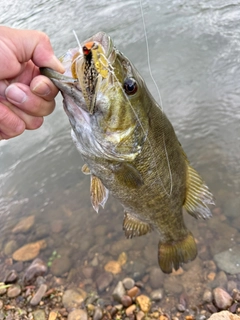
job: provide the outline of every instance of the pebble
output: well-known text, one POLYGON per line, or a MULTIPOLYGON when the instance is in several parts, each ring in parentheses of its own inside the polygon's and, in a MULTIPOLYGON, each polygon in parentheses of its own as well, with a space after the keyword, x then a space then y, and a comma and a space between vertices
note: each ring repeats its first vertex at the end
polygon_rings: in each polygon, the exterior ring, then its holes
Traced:
POLYGON ((143 320, 143 319, 145 316, 144 312, 140 311, 136 314, 136 320, 143 320))
POLYGON ((41 249, 47 248, 46 247, 46 242, 45 240, 41 240, 36 242, 27 244, 20 248, 16 251, 13 254, 13 259, 17 261, 27 261, 32 260, 38 256, 41 249))
POLYGON ((211 316, 208 320, 221 320, 219 319, 224 320, 240 320, 240 317, 238 315, 230 313, 229 311, 222 311, 217 313, 216 313, 212 315, 211 316))
POLYGON ((218 253, 214 255, 214 259, 216 262, 219 268, 219 269, 223 270, 227 273, 233 274, 237 274, 240 273, 240 245, 237 245, 230 249, 229 251, 229 249, 225 251, 218 253))
POLYGON ((226 289, 228 281, 228 279, 226 273, 223 271, 222 271, 218 272, 218 273, 214 281, 214 282, 216 285, 216 287, 220 287, 224 289, 226 289))
POLYGON ((149 279, 150 285, 153 289, 157 289, 163 286, 163 278, 164 276, 162 271, 158 268, 155 267, 151 269, 150 273, 150 277, 149 279))
POLYGON ((18 296, 19 294, 20 296, 21 290, 21 289, 19 285, 14 285, 10 287, 9 287, 7 291, 7 296, 10 298, 14 298, 18 296))
POLYGON ((18 272, 22 272, 24 267, 23 264, 23 263, 24 262, 21 261, 17 262, 12 266, 15 271, 18 272))
POLYGON ((133 314, 136 309, 136 305, 132 305, 128 307, 125 311, 126 315, 129 316, 133 315, 133 314))
POLYGON ((4 247, 4 253, 7 257, 8 256, 12 255, 13 252, 17 250, 18 246, 17 242, 15 240, 11 240, 7 242, 4 247))
POLYGON ((129 290, 133 288, 135 284, 135 281, 131 278, 125 278, 124 280, 123 278, 123 282, 122 280, 124 286, 126 290, 129 290))
POLYGON ((151 300, 155 301, 159 301, 162 300, 163 296, 163 289, 156 289, 158 290, 153 290, 150 295, 151 300))
POLYGON ((24 233, 30 230, 34 223, 35 219, 34 215, 32 215, 27 217, 26 217, 20 220, 18 224, 12 229, 12 233, 16 234, 19 233, 24 233))
POLYGON ((46 284, 42 284, 34 295, 32 299, 31 298, 30 303, 33 307, 34 306, 38 305, 42 298, 45 294, 47 290, 47 286, 46 284))
POLYGON ((184 305, 180 303, 178 304, 177 305, 177 310, 180 312, 184 312, 186 309, 184 305))
POLYGON ((96 307, 93 315, 93 320, 101 320, 103 316, 103 313, 101 308, 100 307, 96 307))
POLYGON ((216 307, 222 310, 226 309, 231 306, 233 300, 231 296, 225 291, 222 288, 218 287, 213 290, 213 296, 215 303, 216 307))
POLYGON ((3 307, 3 302, 4 301, 0 300, 0 311, 3 307))
POLYGON ((46 318, 44 310, 39 309, 39 310, 34 311, 33 314, 33 319, 36 320, 46 320, 46 318))
POLYGON ((102 292, 109 287, 109 286, 112 282, 113 281, 113 277, 112 273, 107 272, 103 272, 105 273, 100 274, 96 280, 96 282, 97 288, 100 293, 102 292))
POLYGON ((127 291, 127 293, 131 298, 135 298, 136 296, 140 295, 141 291, 140 290, 137 286, 134 286, 133 288, 127 291))
POLYGON ((54 220, 51 224, 51 231, 54 233, 60 233, 62 231, 63 227, 63 220, 54 220))
POLYGON ((88 279, 88 278, 92 278, 93 277, 94 269, 93 267, 89 266, 85 267, 82 268, 82 272, 84 276, 84 277, 88 279))
POLYGON ((119 281, 117 285, 113 291, 112 296, 114 300, 121 303, 123 297, 126 293, 126 291, 123 285, 122 281, 119 281))
POLYGON ((55 311, 53 310, 49 313, 48 320, 57 320, 58 314, 59 314, 58 311, 55 311))
POLYGON ((58 258, 55 258, 52 262, 50 269, 53 275, 57 276, 61 276, 65 273, 68 272, 72 264, 70 259, 66 256, 62 256, 58 258))
POLYGON ((121 272, 121 264, 117 261, 112 260, 108 262, 104 267, 105 271, 110 272, 113 274, 117 274, 121 272))
POLYGON ((235 281, 231 280, 229 282, 228 280, 227 287, 227 291, 230 292, 231 292, 235 289, 237 289, 237 283, 235 281))
POLYGON ((136 298, 136 301, 139 305, 141 310, 145 313, 149 312, 151 307, 151 303, 150 298, 145 295, 141 295, 136 298))
POLYGON ((24 284, 27 285, 32 284, 38 276, 42 276, 47 272, 47 268, 46 264, 41 260, 42 259, 36 258, 26 270, 24 273, 23 278, 24 284))
POLYGON ((132 304, 132 300, 130 296, 126 295, 123 295, 121 299, 121 302, 124 307, 128 307, 132 304))
POLYGON ((117 260, 120 265, 121 266, 125 265, 127 261, 127 254, 125 252, 121 252, 123 253, 119 253, 121 254, 119 255, 118 260, 117 260))
POLYGON ((3 286, 2 288, 0 285, 0 296, 4 295, 7 291, 7 288, 3 286))
POLYGON ((203 294, 203 302, 207 302, 208 303, 212 302, 213 297, 212 295, 212 291, 208 289, 206 289, 203 294))
POLYGON ((79 307, 86 297, 87 295, 85 291, 80 288, 76 288, 78 289, 70 289, 65 291, 63 295, 62 300, 64 306, 67 310, 79 307))
POLYGON ((6 284, 10 284, 16 282, 18 279, 18 275, 16 271, 15 270, 11 270, 6 276, 4 280, 5 285, 6 284))
POLYGON ((88 316, 86 311, 85 310, 78 309, 71 311, 69 314, 67 319, 70 320, 88 320, 88 316))

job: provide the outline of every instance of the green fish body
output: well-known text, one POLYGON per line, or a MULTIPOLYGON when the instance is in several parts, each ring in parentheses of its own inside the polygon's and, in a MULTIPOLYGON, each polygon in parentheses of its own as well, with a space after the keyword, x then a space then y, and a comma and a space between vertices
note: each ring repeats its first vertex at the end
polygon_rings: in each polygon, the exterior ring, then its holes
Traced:
POLYGON ((76 49, 70 50, 61 60, 66 68, 65 75, 61 75, 50 69, 44 68, 40 71, 50 78, 60 90, 64 98, 64 107, 72 127, 72 137, 85 162, 82 171, 91 175, 91 199, 94 209, 98 211, 100 204, 103 208, 109 192, 120 201, 124 208, 123 228, 127 238, 143 235, 156 229, 159 235, 158 261, 163 272, 170 273, 174 267, 176 271, 181 264, 193 260, 197 254, 197 247, 192 234, 186 227, 183 219, 182 208, 186 209, 188 213, 197 218, 207 218, 212 215, 208 205, 214 204, 212 195, 197 172, 191 167, 172 126, 168 119, 148 90, 144 81, 130 61, 114 47, 110 38, 104 33, 100 32, 83 43, 83 53, 76 49))

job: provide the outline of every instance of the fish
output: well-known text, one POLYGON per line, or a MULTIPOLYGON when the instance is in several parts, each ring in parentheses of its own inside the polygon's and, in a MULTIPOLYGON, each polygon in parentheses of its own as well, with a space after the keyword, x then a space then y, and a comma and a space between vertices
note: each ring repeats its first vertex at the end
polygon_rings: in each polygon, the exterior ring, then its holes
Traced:
POLYGON ((173 127, 163 110, 150 93, 145 82, 130 60, 115 47, 110 36, 103 32, 99 32, 82 43, 80 48, 70 49, 60 60, 65 68, 65 73, 61 74, 49 68, 40 68, 41 73, 51 79, 62 93, 64 109, 69 119, 72 138, 85 163, 82 169, 82 173, 90 175, 90 195, 93 208, 98 212, 100 207, 104 208, 110 192, 124 207, 123 229, 127 238, 141 236, 157 230, 159 238, 158 251, 158 262, 161 269, 164 273, 170 273, 174 270, 178 270, 181 265, 195 259, 197 255, 197 247, 193 234, 186 227, 183 216, 183 208, 195 218, 206 219, 212 217, 210 206, 214 204, 213 196, 206 184, 197 172, 191 165, 177 137, 173 127))

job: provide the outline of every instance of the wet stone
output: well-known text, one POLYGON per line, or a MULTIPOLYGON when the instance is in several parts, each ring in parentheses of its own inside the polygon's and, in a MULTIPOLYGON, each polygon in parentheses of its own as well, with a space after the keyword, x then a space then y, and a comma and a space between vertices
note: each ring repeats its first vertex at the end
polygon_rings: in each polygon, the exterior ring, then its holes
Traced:
POLYGON ((8 256, 12 255, 13 252, 17 250, 18 246, 17 242, 15 240, 11 240, 5 244, 4 249, 4 254, 8 256))
POLYGON ((7 284, 15 283, 18 279, 18 275, 16 271, 15 270, 11 270, 6 276, 4 280, 4 283, 7 284))
POLYGON ((136 314, 136 320, 143 320, 145 316, 144 312, 140 311, 136 314))
POLYGON ((71 266, 71 262, 69 258, 66 256, 62 256, 59 258, 57 258, 53 260, 50 270, 51 269, 52 274, 56 276, 61 276, 65 273, 68 272, 71 266))
POLYGON ((37 291, 33 297, 30 302, 31 305, 34 306, 38 305, 42 298, 45 294, 47 290, 47 286, 46 284, 42 284, 37 291))
POLYGON ((92 267, 91 267, 87 266, 89 267, 84 267, 82 268, 82 272, 85 278, 92 278, 94 272, 94 268, 92 267))
POLYGON ((58 311, 56 311, 52 310, 49 314, 48 320, 57 320, 58 316, 58 311))
POLYGON ((126 295, 123 295, 121 299, 121 302, 124 307, 128 307, 132 304, 132 300, 130 296, 126 295))
POLYGON ((223 270, 228 273, 232 274, 236 274, 240 273, 240 245, 237 245, 232 248, 214 255, 214 259, 216 262, 219 268, 219 269, 223 270))
POLYGON ((33 319, 36 320, 46 320, 46 316, 44 310, 35 310, 37 311, 33 311, 33 319))
POLYGON ((70 320, 88 320, 88 316, 86 311, 78 309, 71 311, 69 314, 67 319, 70 320))
POLYGON ((7 291, 7 290, 8 289, 3 286, 2 288, 0 284, 0 286, 0 296, 4 295, 7 291))
POLYGON ((96 307, 94 312, 93 319, 94 320, 101 320, 103 316, 103 312, 101 308, 100 307, 96 307))
POLYGON ((216 313, 210 316, 209 320, 240 320, 240 317, 238 315, 230 313, 229 311, 222 311, 217 313, 216 313))
POLYGON ((221 288, 218 287, 213 290, 213 296, 215 303, 216 307, 222 310, 226 309, 231 306, 233 300, 231 296, 225 291, 221 288))
POLYGON ((79 307, 86 297, 87 295, 85 291, 79 288, 75 289, 70 289, 65 291, 63 295, 62 300, 64 307, 68 310, 79 307))
POLYGON ((206 289, 203 294, 203 302, 207 302, 208 303, 212 302, 213 297, 212 295, 212 291, 208 289, 206 289))
POLYGON ((105 271, 110 272, 114 274, 117 274, 121 272, 121 266, 119 262, 117 261, 112 260, 108 262, 104 267, 105 271))
POLYGON ((20 221, 19 222, 12 230, 12 233, 16 234, 17 233, 24 233, 30 230, 34 223, 35 219, 34 215, 29 216, 24 218, 20 221))
POLYGON ((141 291, 140 290, 137 286, 134 286, 133 288, 127 291, 127 293, 131 298, 135 298, 136 296, 140 295, 141 291))
POLYGON ((47 267, 43 261, 37 257, 26 270, 23 276, 23 280, 25 285, 28 285, 34 282, 37 277, 40 276, 44 275, 47 271, 47 267))
POLYGON ((126 291, 123 285, 122 281, 119 281, 117 285, 113 291, 112 295, 114 300, 121 303, 122 298, 126 293, 126 291))
POLYGON ((177 310, 180 312, 184 312, 186 310, 185 306, 180 303, 178 304, 177 305, 177 310))
POLYGON ((155 267, 151 269, 150 273, 150 277, 149 281, 152 288, 155 289, 161 288, 163 285, 163 278, 164 276, 162 271, 158 268, 155 267))
POLYGON ((124 278, 122 282, 123 284, 125 289, 128 290, 129 290, 133 288, 135 284, 135 281, 131 278, 125 278, 125 280, 124 278))
POLYGON ((220 287, 224 289, 227 287, 227 283, 228 281, 226 273, 224 271, 220 271, 217 275, 214 281, 214 283, 216 287, 220 287))
POLYGON ((138 303, 141 310, 145 313, 149 312, 151 307, 151 303, 150 298, 145 295, 141 295, 136 298, 136 302, 138 303))
POLYGON ((60 233, 62 231, 63 227, 63 220, 54 220, 51 224, 51 231, 54 233, 60 233))
POLYGON ((132 305, 128 307, 125 311, 125 312, 128 317, 134 314, 134 312, 136 309, 136 305, 132 305))
POLYGON ((231 293, 234 289, 237 289, 237 283, 235 281, 231 280, 229 282, 228 280, 227 287, 227 291, 231 293))
POLYGON ((21 290, 21 289, 19 285, 14 285, 10 287, 9 287, 7 291, 7 296, 10 298, 14 298, 18 296, 19 294, 20 296, 21 290))
POLYGON ((14 263, 12 267, 13 267, 13 269, 17 272, 22 272, 23 270, 23 266, 24 268, 23 263, 24 262, 20 261, 15 263, 14 263))
POLYGON ((13 254, 13 259, 17 261, 27 261, 32 260, 37 257, 41 249, 47 248, 46 247, 46 241, 44 240, 40 240, 38 241, 33 243, 29 243, 20 248, 16 251, 13 254))
POLYGON ((100 274, 98 278, 96 280, 97 288, 99 292, 103 292, 106 288, 110 287, 109 286, 112 282, 113 281, 113 277, 112 273, 107 272, 103 272, 105 273, 100 274))
POLYGON ((163 289, 156 289, 158 290, 153 290, 150 295, 151 300, 154 301, 158 301, 162 300, 163 296, 163 289))

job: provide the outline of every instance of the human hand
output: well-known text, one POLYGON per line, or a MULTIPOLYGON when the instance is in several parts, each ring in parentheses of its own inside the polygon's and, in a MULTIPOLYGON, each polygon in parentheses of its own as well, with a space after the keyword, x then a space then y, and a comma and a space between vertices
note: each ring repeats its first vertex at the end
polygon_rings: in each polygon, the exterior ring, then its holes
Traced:
POLYGON ((46 34, 38 31, 30 30, 19 30, 6 27, 0 25, 0 139, 8 139, 14 137, 23 133, 25 129, 36 129, 42 125, 43 121, 43 117, 49 114, 54 110, 55 104, 54 99, 58 92, 58 90, 48 78, 41 75, 38 67, 48 67, 62 73, 64 72, 63 66, 55 56, 49 39, 46 34))

